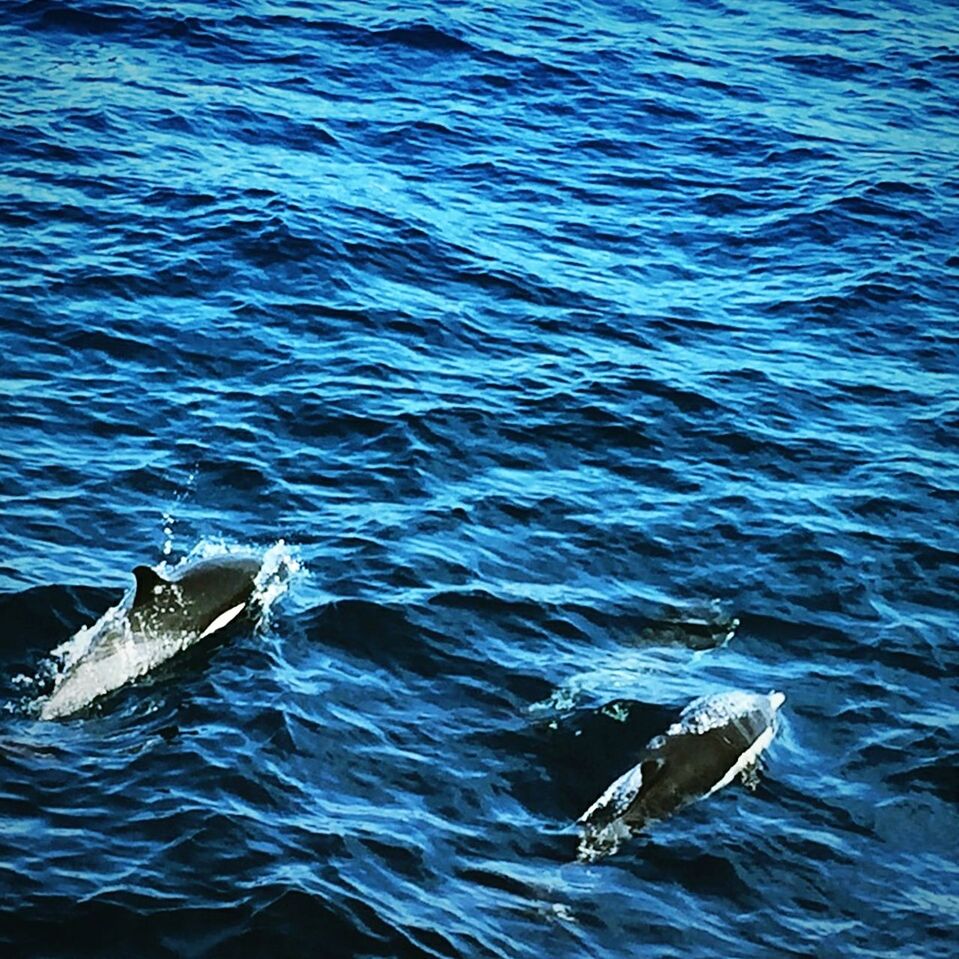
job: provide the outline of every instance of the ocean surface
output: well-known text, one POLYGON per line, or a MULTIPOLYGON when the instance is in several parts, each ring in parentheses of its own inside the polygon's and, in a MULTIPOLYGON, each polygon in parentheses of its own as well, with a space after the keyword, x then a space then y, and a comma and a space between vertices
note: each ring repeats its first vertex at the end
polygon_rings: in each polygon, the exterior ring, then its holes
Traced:
POLYGON ((3 957, 717 957, 942 957, 959 955, 959 17, 951 3, 870 0, 723 2, 192 3, 5 0, 0 18, 0 944, 3 957), (197 646, 63 720, 39 718, 59 647, 122 600, 138 563, 174 571, 198 556, 239 551, 279 557, 290 572, 263 617, 197 646), (780 725, 751 790, 735 782, 589 862, 579 855, 577 817, 695 697, 728 690, 785 693, 780 725))

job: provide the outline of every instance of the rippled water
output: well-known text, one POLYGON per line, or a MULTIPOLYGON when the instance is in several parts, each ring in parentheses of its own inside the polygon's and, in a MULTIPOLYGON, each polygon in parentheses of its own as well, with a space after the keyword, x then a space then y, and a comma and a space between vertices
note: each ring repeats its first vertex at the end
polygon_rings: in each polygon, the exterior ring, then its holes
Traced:
POLYGON ((959 590, 959 257, 959 24, 945 3, 610 4, 142 3, 12 0, 0 18, 0 693, 0 940, 4 955, 231 956, 953 956, 959 948, 956 595, 959 590), (30 703, 51 651, 120 600, 135 565, 228 547, 266 551, 280 541, 301 566, 263 624, 191 650, 69 720, 42 723, 30 703), (728 689, 786 692, 782 723, 754 792, 733 784, 591 863, 576 862, 577 817, 696 696, 728 689))

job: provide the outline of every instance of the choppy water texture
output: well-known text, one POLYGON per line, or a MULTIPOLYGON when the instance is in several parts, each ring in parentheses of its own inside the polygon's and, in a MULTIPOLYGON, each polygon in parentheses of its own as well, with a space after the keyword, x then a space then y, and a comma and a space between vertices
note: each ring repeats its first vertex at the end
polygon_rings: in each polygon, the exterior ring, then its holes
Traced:
POLYGON ((867 2, 438 4, 12 2, 0 18, 0 697, 0 945, 5 956, 695 956, 951 957, 959 947, 956 598, 959 593, 959 269, 959 30, 949 4, 867 2), (224 544, 265 551, 282 539, 303 567, 264 625, 193 650, 68 721, 41 722, 28 704, 49 652, 120 599, 133 567, 224 544), (755 792, 731 785, 593 863, 576 862, 577 818, 694 697, 727 689, 786 692, 781 725, 755 792))

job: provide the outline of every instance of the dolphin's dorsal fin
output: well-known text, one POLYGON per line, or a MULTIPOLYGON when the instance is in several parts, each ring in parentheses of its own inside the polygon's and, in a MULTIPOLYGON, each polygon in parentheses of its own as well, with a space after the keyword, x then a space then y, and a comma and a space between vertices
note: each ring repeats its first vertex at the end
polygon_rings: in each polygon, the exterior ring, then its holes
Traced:
POLYGON ((167 583, 152 568, 142 565, 134 567, 133 574, 136 581, 136 589, 133 604, 133 608, 143 605, 154 593, 155 588, 167 583))

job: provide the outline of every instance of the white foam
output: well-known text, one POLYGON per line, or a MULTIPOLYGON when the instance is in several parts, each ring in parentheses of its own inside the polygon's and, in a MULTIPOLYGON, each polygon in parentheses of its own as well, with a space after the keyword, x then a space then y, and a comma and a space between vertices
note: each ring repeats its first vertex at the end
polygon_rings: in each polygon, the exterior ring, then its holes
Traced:
POLYGON ((261 610, 258 625, 262 629, 269 625, 272 608, 278 599, 286 593, 293 579, 304 572, 304 567, 294 549, 288 545, 281 539, 264 553, 259 571, 254 581, 254 596, 261 610))
POLYGON ((578 861, 588 863, 594 862, 602 858, 615 854, 624 840, 630 837, 632 833, 629 827, 620 819, 615 819, 599 830, 588 828, 581 837, 578 845, 577 854, 578 861))
POLYGON ((162 552, 165 557, 171 555, 173 549, 174 525, 176 520, 171 511, 163 514, 163 528, 164 540, 162 546, 162 552))

